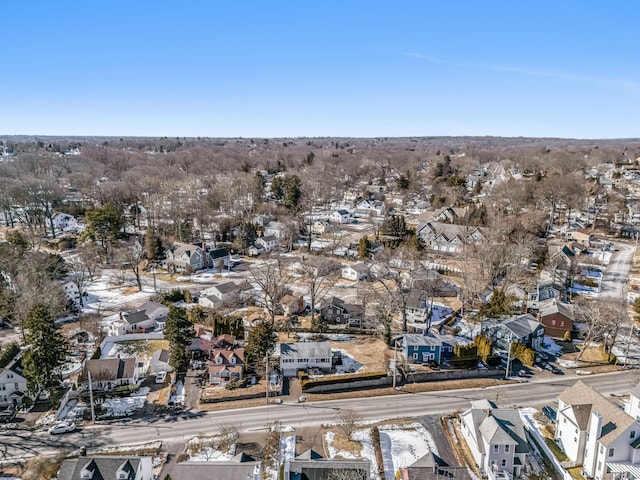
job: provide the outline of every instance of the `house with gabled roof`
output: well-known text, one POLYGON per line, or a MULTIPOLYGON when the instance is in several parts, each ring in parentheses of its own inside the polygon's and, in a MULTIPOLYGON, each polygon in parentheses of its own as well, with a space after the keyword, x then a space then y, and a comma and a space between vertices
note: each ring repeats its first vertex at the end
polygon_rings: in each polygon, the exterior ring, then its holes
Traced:
POLYGON ((245 453, 239 453, 229 460, 223 461, 189 461, 177 463, 174 467, 172 473, 172 477, 176 479, 201 480, 223 479, 226 480, 262 480, 262 474, 261 462, 256 460, 245 453))
POLYGON ((537 314, 539 320, 544 326, 546 334, 554 338, 563 338, 574 329, 574 322, 575 316, 572 305, 562 302, 558 299, 554 298, 549 299, 538 303, 537 314))
POLYGON ((226 386, 229 382, 241 380, 245 363, 245 348, 237 346, 227 346, 222 348, 212 348, 210 352, 208 369, 209 379, 209 383, 212 385, 226 386))
POLYGON ((283 465, 283 476, 284 480, 322 480, 334 478, 346 478, 352 480, 369 480, 371 468, 370 461, 366 459, 340 459, 342 458, 330 459, 326 458, 314 450, 308 450, 290 459, 286 460, 283 465))
POLYGON ((109 335, 122 335, 134 333, 143 333, 155 329, 158 324, 154 318, 150 318, 144 309, 140 309, 132 312, 120 312, 116 321, 112 322, 109 326, 109 335))
POLYGON ((174 242, 172 246, 165 251, 165 260, 162 261, 162 267, 172 272, 193 272, 205 268, 205 257, 202 247, 194 244, 178 242, 174 242))
POLYGON ((402 480, 471 480, 468 467, 466 466, 452 466, 448 464, 440 457, 433 452, 429 452, 408 466, 400 468, 402 480))
POLYGON ((359 281, 363 280, 367 277, 369 273, 369 269, 367 265, 362 262, 357 262, 351 265, 344 265, 341 274, 342 278, 354 281, 359 281))
POLYGON ((527 313, 503 319, 487 319, 482 322, 481 329, 482 335, 491 339, 494 347, 503 350, 508 350, 511 343, 518 343, 538 351, 542 346, 545 330, 544 325, 536 319, 533 315, 527 313))
POLYGON ((59 480, 153 480, 153 470, 152 457, 142 456, 123 457, 121 456, 91 456, 91 457, 79 456, 81 457, 65 460, 62 464, 56 478, 59 480))
POLYGON ((310 368, 317 368, 326 371, 331 370, 332 366, 332 355, 330 342, 324 341, 310 341, 308 342, 282 343, 280 346, 280 368, 285 377, 292 377, 297 375, 298 370, 304 370, 310 368))
POLYGON ((265 235, 267 236, 259 237, 255 242, 255 246, 267 253, 271 252, 275 248, 276 248, 279 242, 279 238, 274 235, 265 235))
POLYGON ((361 323, 364 316, 364 312, 362 306, 347 303, 341 299, 335 296, 323 302, 323 305, 320 309, 320 315, 325 322, 333 324, 341 324, 356 325, 361 323))
POLYGON ((508 408, 499 408, 487 399, 471 401, 471 408, 460 415, 462 434, 481 472, 486 475, 492 480, 503 477, 499 473, 506 473, 506 478, 519 478, 523 472, 529 450, 523 425, 518 409, 508 408))
POLYGON ((484 240, 485 236, 479 227, 458 225, 434 221, 430 221, 418 226, 416 232, 423 240, 427 249, 441 253, 458 253, 463 251, 466 245, 480 242, 484 240))
POLYGON ((127 358, 91 359, 86 361, 81 377, 82 387, 88 390, 89 386, 89 375, 90 373, 93 390, 110 391, 117 387, 131 385, 135 385, 138 380, 137 358, 129 357, 127 358))
POLYGON ((27 389, 27 383, 26 379, 23 375, 23 371, 20 354, 9 362, 5 367, 0 370, 0 408, 4 407, 13 406, 21 404, 27 389))
POLYGON ((638 478, 640 471, 640 424, 635 418, 589 386, 579 380, 572 386, 564 390, 558 397, 558 407, 556 419, 556 442, 571 461, 582 465, 582 473, 585 477, 600 480, 609 480, 613 478, 638 478))

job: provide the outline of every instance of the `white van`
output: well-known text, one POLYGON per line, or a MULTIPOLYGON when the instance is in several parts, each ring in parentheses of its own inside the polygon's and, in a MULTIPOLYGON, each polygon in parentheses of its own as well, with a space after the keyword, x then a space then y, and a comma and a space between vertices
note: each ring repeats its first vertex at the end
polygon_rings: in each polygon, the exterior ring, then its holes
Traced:
POLYGON ((155 377, 155 383, 159 384, 163 384, 165 381, 167 374, 167 372, 165 371, 161 371, 157 373, 155 377))

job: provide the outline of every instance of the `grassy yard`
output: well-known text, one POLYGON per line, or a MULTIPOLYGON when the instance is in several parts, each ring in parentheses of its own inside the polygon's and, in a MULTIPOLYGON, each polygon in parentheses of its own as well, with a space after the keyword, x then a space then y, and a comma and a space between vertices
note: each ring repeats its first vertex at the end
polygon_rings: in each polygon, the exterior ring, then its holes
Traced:
POLYGON ((560 462, 566 461, 569 459, 568 458, 562 451, 559 447, 551 438, 545 437, 545 441, 550 450, 552 451, 554 455, 560 462))
POLYGON ((571 468, 567 469, 567 470, 572 477, 576 480, 585 480, 585 479, 581 473, 581 466, 571 468))
POLYGON ((140 359, 150 359, 154 351, 161 349, 169 349, 169 342, 165 340, 134 340, 132 341, 122 341, 117 343, 115 348, 116 348, 126 356, 132 356, 134 355, 140 359))

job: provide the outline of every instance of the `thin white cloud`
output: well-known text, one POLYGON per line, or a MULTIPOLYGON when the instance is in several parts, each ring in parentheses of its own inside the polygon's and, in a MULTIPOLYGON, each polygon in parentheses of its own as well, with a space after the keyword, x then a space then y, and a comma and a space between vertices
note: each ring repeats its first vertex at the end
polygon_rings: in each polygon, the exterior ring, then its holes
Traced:
POLYGON ((628 91, 636 94, 640 94, 640 83, 636 82, 613 78, 598 77, 568 73, 559 71, 543 70, 511 66, 496 65, 484 63, 464 62, 445 60, 428 55, 410 52, 406 52, 401 55, 427 61, 431 63, 463 68, 477 69, 489 71, 513 73, 528 76, 549 78, 573 82, 589 84, 605 87, 611 87, 628 91))

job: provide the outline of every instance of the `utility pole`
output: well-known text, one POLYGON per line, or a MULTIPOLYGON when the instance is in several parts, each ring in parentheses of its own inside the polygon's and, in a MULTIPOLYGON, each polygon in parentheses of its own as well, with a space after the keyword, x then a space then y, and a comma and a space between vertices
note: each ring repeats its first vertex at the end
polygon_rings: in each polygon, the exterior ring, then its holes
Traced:
POLYGON ((266 381, 265 396, 267 405, 269 402, 269 385, 270 381, 269 374, 269 357, 268 355, 265 357, 266 367, 265 379, 266 381))
POLYGON ((91 410, 91 422, 93 426, 95 423, 95 419, 94 404, 93 399, 92 382, 91 375, 90 371, 87 371, 88 375, 89 389, 90 402, 91 410))
POLYGON ((509 338, 508 350, 507 367, 506 365, 505 379, 508 379, 509 375, 510 366, 511 358, 511 353, 512 337, 512 333, 510 333, 509 338))
POLYGON ((395 391, 396 386, 397 366, 397 339, 395 339, 394 342, 394 360, 393 379, 393 388, 395 391))

